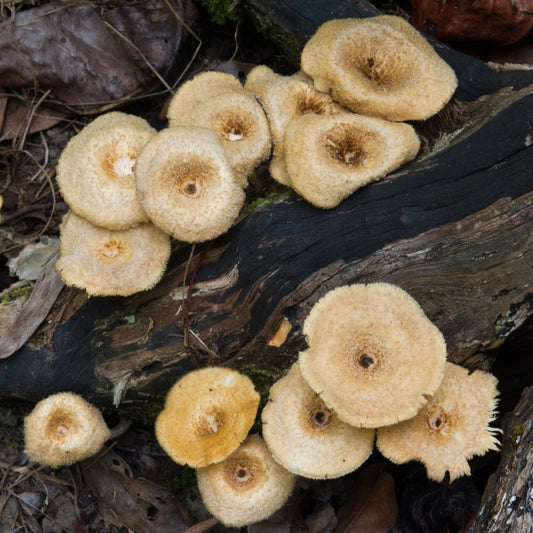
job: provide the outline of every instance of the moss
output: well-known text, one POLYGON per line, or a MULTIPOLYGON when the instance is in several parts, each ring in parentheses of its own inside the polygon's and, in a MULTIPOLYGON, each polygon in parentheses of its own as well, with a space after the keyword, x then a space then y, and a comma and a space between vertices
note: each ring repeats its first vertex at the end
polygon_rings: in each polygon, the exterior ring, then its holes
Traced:
POLYGON ((11 291, 9 288, 2 292, 0 299, 0 304, 4 304, 10 302, 21 299, 23 300, 28 299, 33 288, 33 283, 29 283, 21 285, 14 287, 11 291))
POLYGON ((176 475, 169 479, 165 481, 165 486, 174 493, 179 494, 185 490, 191 487, 196 485, 196 474, 194 469, 190 467, 186 466, 182 466, 178 475, 176 475))
POLYGON ((506 435, 507 440, 510 442, 511 446, 516 447, 519 445, 522 439, 523 432, 523 428, 521 424, 517 424, 512 430, 511 432, 506 435))
POLYGON ((238 4, 240 3, 233 0, 202 0, 202 3, 205 7, 212 21, 216 24, 223 25, 229 22, 239 22, 241 19, 241 13, 238 4))

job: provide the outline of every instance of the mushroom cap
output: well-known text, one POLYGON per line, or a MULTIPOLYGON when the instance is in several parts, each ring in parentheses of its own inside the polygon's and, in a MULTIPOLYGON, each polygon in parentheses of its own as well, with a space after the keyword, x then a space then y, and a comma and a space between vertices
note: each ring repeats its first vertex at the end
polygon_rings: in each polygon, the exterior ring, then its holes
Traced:
POLYGON ((206 508, 227 527, 238 527, 258 522, 267 518, 284 505, 294 486, 297 477, 285 469, 274 460, 262 438, 256 434, 252 434, 241 446, 222 462, 197 470, 198 487, 206 508))
POLYGON ((340 477, 358 468, 371 454, 376 430, 351 426, 339 420, 334 411, 328 408, 323 401, 309 386, 302 376, 297 361, 286 375, 273 384, 270 390, 269 400, 262 412, 262 429, 263 437, 276 461, 293 473, 308 478, 320 479, 340 477))
POLYGON ((313 79, 317 90, 331 93, 336 101, 358 113, 376 116, 395 121, 412 120, 425 120, 442 109, 452 96, 457 86, 457 79, 452 69, 436 52, 419 32, 401 17, 385 15, 368 18, 333 20, 323 24, 305 45, 301 55, 301 68, 313 79))
POLYGON ((231 74, 219 71, 207 71, 198 74, 191 79, 182 84, 169 102, 167 110, 167 116, 170 126, 174 126, 182 124, 181 114, 186 113, 197 105, 207 101, 217 93, 231 91, 244 91, 243 87, 239 79, 231 74))
POLYGON ((62 196, 73 212, 97 225, 113 230, 126 229, 138 223, 147 221, 146 215, 137 197, 133 167, 140 150, 156 132, 143 118, 120 112, 111 112, 100 116, 84 128, 68 142, 59 159, 57 167, 57 180, 62 196))
POLYGON ((236 219, 244 202, 245 194, 237 182, 217 133, 208 129, 196 126, 177 126, 160 131, 148 142, 137 159, 135 170, 138 192, 143 208, 152 222, 169 234, 179 240, 189 242, 200 242, 216 238, 228 230, 236 219))
POLYGON ((155 424, 156 436, 161 446, 175 462, 197 468, 221 461, 234 451, 245 439, 255 419, 260 398, 250 378, 234 370, 220 367, 206 367, 186 374, 169 391, 164 408, 158 416, 155 424))
POLYGON ((70 392, 63 392, 49 396, 37 403, 31 412, 24 420, 25 438, 25 452, 29 458, 41 464, 56 468, 65 465, 69 465, 93 455, 101 449, 106 440, 110 438, 111 434, 98 409, 78 395, 70 392))
POLYGON ((338 287, 325 295, 314 305, 304 323, 303 332, 307 337, 309 348, 299 354, 300 369, 304 378, 341 420, 356 427, 378 427, 414 417, 439 386, 443 377, 446 354, 445 340, 439 330, 426 316, 416 301, 406 292, 397 286, 386 283, 372 283, 338 287))
POLYGON ((151 223, 144 223, 122 231, 105 229, 94 225, 71 211, 64 218, 60 227, 60 256, 56 263, 56 269, 67 285, 85 289, 90 296, 109 296, 113 295, 126 296, 152 288, 161 278, 165 270, 170 253, 170 237, 151 223))
POLYGON ((491 450, 499 450, 499 444, 495 434, 499 429, 488 426, 495 416, 497 389, 497 379, 491 374, 477 370, 471 373, 467 369, 448 362, 441 386, 415 417, 394 425, 378 428, 377 446, 383 455, 395 463, 402 463, 412 460, 418 460, 425 464, 429 478, 441 482, 448 470, 450 482, 458 477, 471 474, 467 460, 476 455, 482 455, 491 450))
MULTIPOLYGON (((247 185, 247 178, 256 166, 270 155, 271 145, 270 131, 267 119, 263 109, 252 93, 242 90, 228 90, 218 93, 199 103, 195 106, 182 111, 179 116, 179 120, 182 125, 201 126, 212 130, 219 134, 221 143, 226 152, 228 160, 236 174, 239 184, 243 187, 247 185)), ((175 121, 171 121, 171 126, 175 126, 175 121)))
POLYGON ((260 65, 250 70, 244 87, 255 94, 265 110, 270 126, 273 145, 273 154, 270 171, 273 178, 284 185, 291 185, 290 178, 287 174, 284 162, 284 136, 287 125, 292 119, 308 113, 327 115, 343 112, 343 108, 332 100, 330 95, 318 92, 314 87, 310 78, 300 71, 290 76, 283 76, 276 73, 264 65, 260 65))
POLYGON ((372 181, 382 178, 416 156, 420 147, 420 141, 413 127, 407 124, 391 122, 375 117, 369 117, 352 113, 339 113, 326 116, 310 114, 293 119, 287 125, 284 138, 285 164, 292 188, 309 202, 318 207, 329 209, 334 207, 356 190, 372 181))

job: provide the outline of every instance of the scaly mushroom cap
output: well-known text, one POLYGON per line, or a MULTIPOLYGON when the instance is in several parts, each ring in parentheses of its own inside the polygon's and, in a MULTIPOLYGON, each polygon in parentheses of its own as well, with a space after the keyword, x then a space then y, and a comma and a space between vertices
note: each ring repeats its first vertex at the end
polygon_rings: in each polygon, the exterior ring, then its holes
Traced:
POLYGON ((288 470, 298 475, 309 478, 320 479, 340 477, 356 469, 368 458, 372 451, 375 433, 375 429, 357 428, 340 421, 333 410, 329 409, 302 377, 298 363, 296 363, 285 376, 272 385, 269 400, 262 412, 262 429, 263 437, 274 458, 288 470))
POLYGON ((238 527, 261 521, 269 517, 285 503, 293 489, 297 477, 285 469, 274 460, 265 443, 259 435, 253 434, 241 446, 222 462, 197 470, 198 487, 206 508, 227 527, 238 527))
POLYGON ((200 242, 216 238, 227 231, 235 221, 244 202, 245 194, 237 182, 217 133, 208 129, 196 126, 178 126, 160 131, 147 143, 138 158, 135 168, 138 192, 143 207, 151 221, 166 232, 179 240, 189 242, 200 242))
POLYGON ((170 253, 170 237, 150 223, 144 223, 126 230, 114 231, 99 227, 71 212, 65 216, 60 227, 60 256, 56 264, 56 269, 66 284, 86 290, 89 296, 126 296, 152 288, 163 276, 170 253))
POLYGON ((294 118, 310 113, 321 115, 328 115, 342 112, 343 108, 333 101, 329 95, 317 91, 312 84, 312 80, 301 71, 289 76, 283 76, 276 73, 264 65, 260 65, 250 70, 244 87, 255 94, 265 110, 270 126, 273 145, 273 156, 271 162, 270 171, 273 178, 285 185, 290 185, 290 178, 285 170, 284 136, 287 125, 294 118))
POLYGON ((57 167, 57 179, 62 196, 73 212, 95 224, 113 230, 127 229, 141 222, 146 222, 147 218, 136 195, 136 187, 133 167, 140 150, 156 132, 145 120, 135 116, 119 112, 111 112, 100 116, 90 123, 68 142, 61 155, 57 167))
POLYGON ((329 209, 334 207, 356 190, 372 181, 382 178, 416 156, 420 147, 420 141, 414 129, 409 124, 389 122, 382 119, 349 113, 341 113, 329 116, 305 115, 291 120, 287 126, 284 139, 285 165, 292 187, 309 202, 318 207, 329 209))
POLYGON ((236 449, 246 437, 255 419, 260 398, 250 379, 234 370, 220 367, 207 367, 186 374, 169 391, 164 408, 158 416, 155 427, 157 439, 162 447, 175 462, 197 468, 221 461, 236 449))
POLYGON ((442 384, 433 396, 415 417, 397 424, 378 429, 377 446, 383 455, 396 463, 402 463, 412 460, 418 460, 425 464, 429 478, 441 482, 448 470, 450 482, 463 475, 470 475, 470 468, 467 460, 476 455, 484 455, 488 450, 499 450, 499 442, 495 435, 499 430, 489 426, 495 415, 497 391, 497 379, 491 374, 477 370, 471 373, 466 369, 451 363, 447 363, 442 384))
POLYGON ((457 86, 457 79, 453 71, 446 62, 442 60, 420 33, 401 17, 383 15, 371 18, 332 20, 323 24, 305 45, 301 57, 301 67, 314 81, 317 90, 330 93, 336 101, 356 112, 396 121, 411 120, 425 120, 442 109, 452 96, 457 86))
POLYGON ((378 427, 395 423, 415 416, 439 386, 443 377, 446 354, 445 340, 437 327, 431 323, 415 300, 399 287, 385 283, 345 285, 330 291, 314 305, 304 323, 303 332, 307 337, 309 348, 299 354, 300 369, 305 380, 321 397, 327 406, 335 411, 342 421, 358 427, 378 427))
MULTIPOLYGON (((179 120, 182 125, 189 125, 205 127, 219 134, 222 146, 225 150, 230 164, 235 172, 241 187, 246 187, 247 179, 257 165, 269 156, 271 147, 270 131, 266 116, 261 106, 252 93, 242 90, 227 90, 213 95, 191 108, 182 110, 179 115, 179 120)), ((171 121, 171 126, 177 125, 175 121, 171 121)))
POLYGON ((110 437, 110 431, 105 423, 99 410, 81 397, 73 393, 64 392, 49 396, 37 403, 32 411, 24 420, 25 436, 25 452, 30 459, 42 464, 56 468, 65 465, 69 465, 93 455, 99 451, 110 437))
POLYGON ((215 95, 221 92, 234 91, 244 91, 242 84, 236 77, 231 74, 218 71, 207 71, 196 75, 191 79, 182 84, 169 102, 167 110, 167 116, 170 126, 176 126, 182 124, 181 115, 193 108, 197 105, 207 101, 215 95))

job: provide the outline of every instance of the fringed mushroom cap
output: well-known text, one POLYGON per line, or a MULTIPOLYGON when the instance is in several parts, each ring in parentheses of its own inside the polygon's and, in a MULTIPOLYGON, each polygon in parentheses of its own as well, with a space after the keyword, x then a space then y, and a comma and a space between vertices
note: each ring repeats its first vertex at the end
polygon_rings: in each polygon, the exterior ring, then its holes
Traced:
POLYGON ((287 174, 285 167, 284 144, 284 136, 287 125, 292 119, 308 113, 323 115, 328 115, 342 112, 343 108, 333 101, 329 95, 317 91, 312 84, 312 80, 302 72, 289 76, 284 76, 277 74, 264 65, 259 65, 250 71, 244 87, 255 94, 265 110, 270 126, 273 145, 273 155, 270 170, 273 178, 285 185, 290 185, 290 178, 287 174))
POLYGON ((234 173, 227 159, 226 153, 220 142, 218 134, 208 129, 196 126, 178 126, 160 131, 147 143, 138 158, 135 168, 138 191, 142 205, 150 220, 167 233, 179 240, 187 242, 200 242, 216 238, 227 231, 235 221, 244 202, 245 195, 241 187, 237 184, 234 173))
POLYGON ((207 101, 215 95, 222 92, 235 91, 244 91, 241 83, 236 77, 231 74, 218 71, 209 71, 198 74, 181 85, 170 101, 167 110, 167 116, 170 126, 176 126, 182 124, 182 114, 188 112, 199 104, 207 101))
POLYGON ((143 223, 127 230, 115 231, 99 227, 70 212, 65 217, 60 227, 60 256, 56 264, 56 269, 67 285, 85 289, 90 296, 126 296, 152 288, 161 278, 165 270, 170 253, 170 237, 151 223, 143 223))
POLYGON ((294 486, 297 477, 285 469, 274 460, 262 438, 254 433, 240 447, 222 462, 197 470, 198 487, 206 508, 227 527, 239 527, 258 522, 267 518, 284 505, 294 486))
POLYGON ((177 121, 184 125, 201 126, 212 130, 219 134, 222 145, 226 152, 228 160, 235 172, 240 186, 245 187, 247 183, 247 177, 252 174, 255 167, 270 155, 271 145, 270 129, 263 109, 254 96, 241 88, 237 90, 228 90, 223 92, 215 93, 193 107, 181 110, 178 121, 172 120, 170 125, 175 126, 177 121))
POLYGON ((245 439, 255 419, 260 398, 250 379, 234 370, 220 367, 207 367, 186 374, 169 391, 164 408, 157 418, 155 427, 157 439, 162 447, 175 462, 197 468, 221 461, 234 451, 245 439))
POLYGON ((311 114, 292 119, 287 126, 284 139, 285 165, 292 187, 309 202, 320 208, 333 208, 356 190, 372 181, 382 178, 416 156, 420 147, 420 141, 413 127, 404 123, 396 123, 352 113, 340 113, 335 115, 323 116, 311 114))
POLYGON ((375 434, 375 429, 357 428, 340 421, 333 410, 329 409, 318 395, 310 388, 301 375, 298 362, 289 372, 271 387, 269 400, 262 412, 262 429, 263 437, 274 458, 289 471, 304 477, 317 479, 336 478, 351 472, 360 466, 371 455, 375 434))
POLYGON ((412 460, 421 461, 426 466, 428 478, 441 482, 448 471, 450 482, 463 475, 470 475, 470 468, 467 461, 475 455, 484 455, 488 450, 499 450, 499 442, 495 435, 499 430, 489 426, 495 415, 497 391, 497 380, 493 375, 477 370, 471 373, 466 369, 451 363, 447 363, 444 378, 441 385, 434 395, 415 417, 397 424, 378 429, 377 446, 383 455, 395 463, 402 463, 412 460))
POLYGON ((75 463, 93 455, 99 451, 110 437, 110 432, 98 409, 78 395, 68 392, 64 392, 49 396, 37 403, 32 411, 24 420, 25 436, 25 452, 31 460, 54 468, 75 463))
POLYGON ((109 229, 118 230, 129 228, 140 222, 146 222, 147 218, 136 195, 136 187, 133 167, 140 150, 156 132, 144 119, 120 112, 111 112, 100 116, 90 123, 68 142, 61 155, 57 167, 57 179, 62 196, 73 212, 95 224, 109 229))
POLYGON ((453 71, 446 62, 442 60, 420 33, 401 17, 384 15, 361 19, 345 19, 328 21, 321 26, 304 47, 301 57, 301 67, 314 81, 317 90, 331 92, 333 99, 356 112, 396 121, 413 120, 425 120, 442 109, 452 96, 457 86, 457 79, 453 71))
POLYGON ((415 416, 439 386, 443 377, 446 354, 445 340, 437 327, 431 323, 415 300, 399 287, 385 283, 345 285, 330 291, 314 305, 304 323, 303 332, 307 337, 309 349, 299 354, 300 369, 304 378, 343 422, 359 427, 378 427, 395 423, 415 416))

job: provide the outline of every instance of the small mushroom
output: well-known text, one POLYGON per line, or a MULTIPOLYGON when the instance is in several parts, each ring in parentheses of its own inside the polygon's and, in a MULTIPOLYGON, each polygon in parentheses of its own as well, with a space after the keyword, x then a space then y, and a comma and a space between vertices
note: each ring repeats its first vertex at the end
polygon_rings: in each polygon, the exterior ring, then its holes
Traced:
POLYGON ((198 487, 206 508, 227 527, 239 527, 258 522, 267 518, 284 505, 294 487, 296 476, 282 467, 274 460, 262 438, 254 433, 235 451, 223 461, 197 470, 198 487))
POLYGON ((70 211, 64 218, 60 227, 60 255, 55 268, 67 285, 85 289, 90 296, 126 296, 152 288, 161 278, 165 270, 170 253, 170 237, 151 223, 144 223, 123 231, 109 230, 95 225, 70 211))
POLYGON ((197 126, 178 126, 162 130, 152 137, 140 153, 136 163, 135 170, 138 191, 142 206, 152 222, 164 231, 179 240, 187 242, 200 242, 216 238, 227 231, 235 221, 244 202, 245 196, 244 192, 237 182, 217 133, 208 129, 197 126))
POLYGON ((30 459, 44 465, 50 466, 55 468, 80 461, 97 453, 111 436, 110 432, 99 410, 80 396, 70 392, 63 392, 49 396, 37 403, 29 415, 24 419, 25 439, 25 452, 30 459))
POLYGON ((374 117, 369 117, 352 113, 340 113, 326 116, 311 114, 292 119, 287 125, 284 138, 285 164, 292 188, 304 198, 315 206, 327 209, 335 207, 344 199, 356 190, 372 181, 382 178, 416 156, 420 147, 420 141, 413 127, 407 124, 391 122, 374 117))
POLYGON ((327 407, 319 395, 312 390, 302 376, 297 361, 286 375, 273 384, 270 390, 269 400, 262 412, 262 429, 263 437, 274 458, 289 471, 304 477, 316 479, 336 478, 351 472, 360 466, 371 455, 375 434, 375 429, 356 428, 341 421, 333 410, 327 407))
POLYGON ((186 374, 172 387, 167 396, 165 406, 157 418, 155 427, 157 439, 162 447, 175 462, 197 468, 221 461, 234 451, 245 439, 255 419, 260 398, 250 378, 231 369, 219 367, 207 367, 186 374))
POLYGON ((290 185, 291 182, 285 167, 284 144, 284 136, 287 125, 294 118, 310 113, 322 115, 328 115, 342 112, 343 108, 333 101, 329 95, 317 91, 312 84, 312 80, 301 71, 289 76, 283 76, 276 73, 264 65, 255 66, 249 73, 245 83, 245 88, 255 94, 265 110, 271 130, 273 146, 273 154, 270 166, 270 171, 273 178, 284 185, 290 185))
POLYGON ((436 52, 420 33, 401 17, 388 15, 360 19, 339 19, 325 22, 305 45, 301 55, 301 69, 313 79, 317 90, 331 93, 334 100, 358 113, 375 116, 394 121, 425 120, 442 109, 452 96, 457 86, 457 79, 452 69, 436 52))
POLYGON ((111 112, 100 116, 84 128, 68 142, 61 155, 57 167, 57 179, 62 196, 73 212, 99 226, 114 230, 122 230, 148 220, 136 195, 136 187, 133 167, 140 150, 156 132, 143 118, 120 112, 111 112))
POLYGON ((304 378, 329 408, 333 409, 342 421, 358 427, 378 427, 414 417, 440 385, 444 372, 446 349, 444 338, 438 329, 427 317, 416 301, 400 287, 385 283, 373 283, 342 286, 330 291, 315 304, 304 322, 303 331, 310 347, 299 354, 300 369, 304 378))
POLYGON ((470 373, 466 368, 447 362, 444 377, 441 385, 428 402, 415 417, 397 424, 384 427, 378 429, 377 446, 383 455, 395 463, 404 463, 411 460, 421 461, 426 466, 428 478, 441 482, 448 471, 450 482, 463 475, 470 475, 470 467, 467 461, 475 455, 484 455, 488 450, 499 450, 499 442, 495 435, 499 430, 488 425, 495 417, 495 409, 497 402, 497 379, 491 374, 477 370, 470 373))

